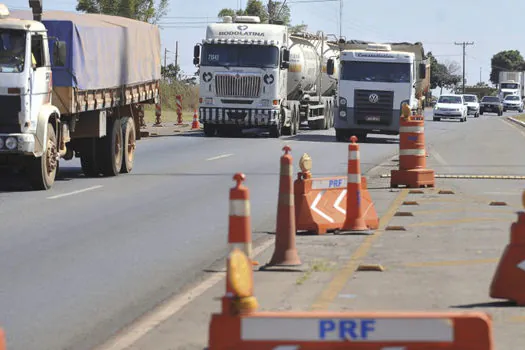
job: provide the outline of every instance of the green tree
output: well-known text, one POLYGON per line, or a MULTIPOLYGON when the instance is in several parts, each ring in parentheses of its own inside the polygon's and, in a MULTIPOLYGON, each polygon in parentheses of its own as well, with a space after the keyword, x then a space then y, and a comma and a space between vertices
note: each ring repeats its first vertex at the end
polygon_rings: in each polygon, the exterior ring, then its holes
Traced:
POLYGON ((165 66, 161 66, 161 73, 164 78, 171 82, 178 80, 180 80, 180 76, 181 70, 179 66, 172 63, 165 66))
POLYGON ((274 21, 282 21, 286 25, 290 25, 291 12, 288 6, 282 2, 280 2, 269 0, 266 7, 261 0, 249 0, 244 10, 236 10, 229 8, 224 8, 219 11, 218 17, 230 16, 234 17, 244 15, 253 16, 257 16, 261 19, 261 23, 269 23, 270 18, 274 21))
POLYGON ((431 52, 428 52, 427 57, 430 61, 431 65, 430 80, 430 89, 440 88, 442 93, 443 88, 449 89, 454 89, 461 80, 461 75, 455 74, 457 64, 453 62, 449 62, 448 64, 444 64, 437 61, 437 59, 433 56, 431 52))
POLYGON ((491 62, 491 68, 490 81, 495 84, 499 84, 499 73, 502 71, 519 71, 524 68, 525 64, 523 57, 518 50, 508 50, 499 52, 492 57, 491 62))
POLYGON ((78 2, 76 8, 77 11, 88 13, 97 13, 125 17, 151 23, 156 23, 167 14, 169 4, 169 0, 159 0, 155 2, 154 0, 77 0, 78 2))

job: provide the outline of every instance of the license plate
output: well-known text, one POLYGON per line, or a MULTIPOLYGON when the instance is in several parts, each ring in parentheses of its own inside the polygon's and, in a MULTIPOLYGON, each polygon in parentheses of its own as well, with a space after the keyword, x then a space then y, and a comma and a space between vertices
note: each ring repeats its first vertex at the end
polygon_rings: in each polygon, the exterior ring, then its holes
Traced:
POLYGON ((382 119, 378 116, 366 116, 365 119, 367 121, 379 122, 382 119))

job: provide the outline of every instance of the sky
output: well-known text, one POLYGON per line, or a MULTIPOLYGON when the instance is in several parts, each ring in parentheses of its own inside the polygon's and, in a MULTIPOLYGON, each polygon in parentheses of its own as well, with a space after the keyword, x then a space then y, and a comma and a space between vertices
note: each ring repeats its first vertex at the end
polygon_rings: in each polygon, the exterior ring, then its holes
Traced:
MULTIPOLYGON (((513 0, 501 0, 495 5, 487 0, 444 0, 432 2, 409 0, 389 0, 361 1, 343 0, 342 21, 342 34, 348 39, 354 39, 381 42, 423 42, 425 52, 431 51, 439 61, 455 61, 462 66, 462 47, 454 44, 466 41, 475 43, 466 48, 466 69, 467 84, 474 84, 481 81, 489 82, 491 56, 500 51, 514 49, 521 51, 525 55, 525 42, 521 39, 522 15, 525 11, 525 2, 513 0)), ((178 40, 180 67, 185 74, 192 75, 196 70, 192 63, 194 45, 205 37, 207 23, 218 21, 217 14, 224 7, 235 8, 244 7, 247 0, 170 0, 169 12, 159 23, 161 27, 162 50, 169 49, 167 63, 175 62, 175 47, 178 40)), ((308 24, 308 31, 314 32, 321 30, 328 34, 339 34, 340 0, 286 0, 291 10, 292 24, 308 24)), ((75 11, 77 0, 44 0, 44 9, 70 11, 75 11)), ((17 9, 29 9, 28 0, 0 0, 10 8, 17 9)))

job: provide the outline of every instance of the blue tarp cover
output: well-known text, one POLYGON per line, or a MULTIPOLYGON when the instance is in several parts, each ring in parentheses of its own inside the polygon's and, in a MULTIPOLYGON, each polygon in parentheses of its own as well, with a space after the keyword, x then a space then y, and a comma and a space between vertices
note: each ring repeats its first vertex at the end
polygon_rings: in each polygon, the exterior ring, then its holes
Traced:
MULTIPOLYGON (((43 23, 48 30, 48 36, 57 38, 61 41, 65 41, 67 46, 67 61, 65 67, 53 67, 53 80, 55 86, 75 87, 81 90, 87 90, 111 88, 161 79, 161 50, 160 35, 158 27, 147 23, 126 18, 96 14, 78 14, 73 12, 53 11, 44 11, 43 23)), ((33 19, 31 11, 11 11, 11 18, 33 19)), ((52 60, 54 39, 50 38, 49 45, 52 60)))

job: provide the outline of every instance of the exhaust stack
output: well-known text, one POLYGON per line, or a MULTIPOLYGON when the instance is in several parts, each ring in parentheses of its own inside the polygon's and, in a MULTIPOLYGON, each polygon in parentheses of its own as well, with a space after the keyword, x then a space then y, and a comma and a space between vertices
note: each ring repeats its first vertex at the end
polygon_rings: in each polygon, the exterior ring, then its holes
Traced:
POLYGON ((42 15, 43 11, 42 6, 42 1, 44 0, 29 0, 29 5, 32 9, 33 17, 34 20, 40 22, 42 21, 42 15))

